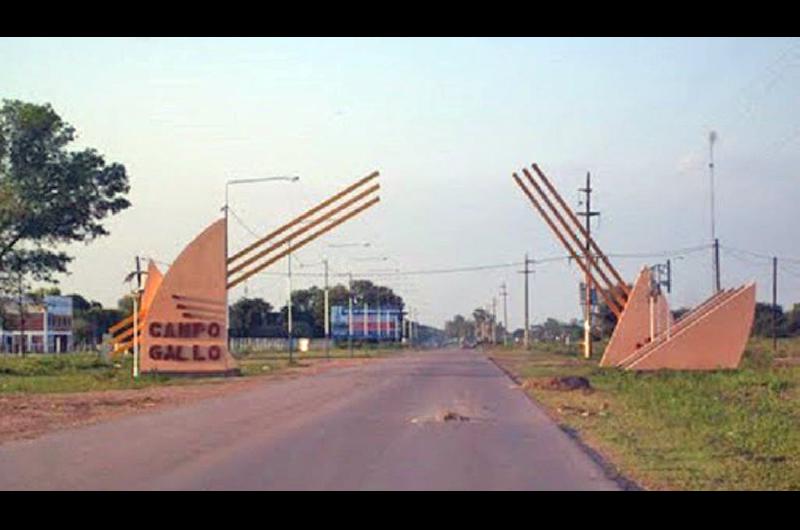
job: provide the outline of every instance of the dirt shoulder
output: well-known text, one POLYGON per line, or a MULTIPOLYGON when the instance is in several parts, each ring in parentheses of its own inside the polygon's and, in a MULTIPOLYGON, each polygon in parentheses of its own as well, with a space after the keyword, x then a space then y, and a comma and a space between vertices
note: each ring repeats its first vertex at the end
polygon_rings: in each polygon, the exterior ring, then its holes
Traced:
POLYGON ((22 394, 0 394, 0 444, 13 440, 34 438, 49 432, 92 424, 134 414, 144 413, 168 407, 180 406, 200 400, 217 397, 245 390, 272 381, 302 377, 328 371, 361 365, 376 359, 363 359, 303 360, 299 365, 283 369, 276 373, 245 377, 221 379, 198 379, 186 384, 152 386, 139 389, 113 390, 74 393, 22 394))

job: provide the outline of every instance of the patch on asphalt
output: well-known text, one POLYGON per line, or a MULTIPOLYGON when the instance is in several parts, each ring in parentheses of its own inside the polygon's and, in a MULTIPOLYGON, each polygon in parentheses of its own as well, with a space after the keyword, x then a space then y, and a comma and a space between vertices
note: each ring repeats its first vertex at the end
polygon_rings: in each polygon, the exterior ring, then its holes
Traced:
POLYGON ((444 423, 455 422, 453 423, 468 422, 477 418, 472 418, 453 410, 445 409, 447 410, 442 410, 433 415, 429 416, 414 417, 409 421, 414 424, 431 423, 444 423))

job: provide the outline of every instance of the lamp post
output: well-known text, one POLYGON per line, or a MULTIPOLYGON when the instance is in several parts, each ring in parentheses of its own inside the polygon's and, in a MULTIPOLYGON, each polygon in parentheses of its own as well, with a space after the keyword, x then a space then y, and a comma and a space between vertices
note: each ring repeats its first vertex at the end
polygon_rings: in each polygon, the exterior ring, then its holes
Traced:
MULTIPOLYGON (((238 179, 229 179, 225 185, 225 202, 223 207, 225 223, 225 262, 227 268, 228 252, 229 254, 228 243, 228 222, 229 200, 229 188, 234 185, 251 184, 275 181, 280 181, 297 182, 300 176, 273 176, 271 177, 248 178, 238 179)), ((230 308, 228 307, 227 292, 226 290, 226 324, 225 328, 229 333, 230 313, 230 308)), ((230 342, 230 336, 228 332, 228 342, 230 342)), ((290 361, 291 359, 291 348, 290 350, 290 361)), ((228 343, 228 348, 231 346, 228 343)))
MULTIPOLYGON (((378 290, 376 307, 377 325, 377 337, 378 343, 380 343, 381 333, 381 308, 380 303, 379 292, 378 290)), ((365 295, 364 306, 364 326, 365 342, 368 337, 368 324, 369 316, 367 300, 365 295)), ((374 257, 353 258, 353 261, 364 262, 387 261, 389 258, 385 256, 372 256, 374 257)))
MULTIPOLYGON (((348 348, 350 357, 353 357, 353 342, 352 340, 354 331, 353 320, 353 295, 352 291, 353 287, 353 278, 352 271, 347 273, 348 277, 348 348)), ((337 243, 328 244, 328 248, 338 248, 367 247, 372 245, 368 242, 353 242, 349 243, 337 243)), ((327 258, 326 261, 326 279, 327 277, 327 258)))
MULTIPOLYGON (((287 274, 288 282, 287 321, 287 334, 288 342, 289 364, 293 364, 293 317, 292 284, 292 256, 290 251, 287 256, 288 276, 287 274)), ((291 249, 291 239, 288 242, 288 249, 291 249)))
POLYGON ((229 205, 229 190, 230 186, 236 185, 258 183, 272 181, 282 181, 297 182, 300 177, 298 176, 275 176, 273 177, 250 178, 240 179, 229 179, 225 185, 225 201, 223 209, 224 211, 226 223, 226 230, 225 245, 226 249, 225 254, 227 260, 228 250, 227 225, 229 205))

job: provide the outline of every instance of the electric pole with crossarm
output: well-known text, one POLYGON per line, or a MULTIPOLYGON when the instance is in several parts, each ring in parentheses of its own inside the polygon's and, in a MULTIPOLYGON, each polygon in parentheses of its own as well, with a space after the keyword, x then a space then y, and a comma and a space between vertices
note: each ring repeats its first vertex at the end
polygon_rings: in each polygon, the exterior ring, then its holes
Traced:
POLYGON ((591 247, 590 239, 591 237, 591 218, 595 216, 599 216, 600 212, 591 210, 591 179, 590 172, 587 172, 585 188, 580 188, 579 191, 585 194, 585 198, 582 202, 585 207, 583 212, 577 212, 577 215, 585 217, 585 227, 587 236, 585 246, 585 262, 586 266, 585 285, 585 312, 584 335, 584 355, 587 359, 591 357, 592 353, 592 296, 593 286, 591 276, 591 266, 592 260, 590 259, 591 247))

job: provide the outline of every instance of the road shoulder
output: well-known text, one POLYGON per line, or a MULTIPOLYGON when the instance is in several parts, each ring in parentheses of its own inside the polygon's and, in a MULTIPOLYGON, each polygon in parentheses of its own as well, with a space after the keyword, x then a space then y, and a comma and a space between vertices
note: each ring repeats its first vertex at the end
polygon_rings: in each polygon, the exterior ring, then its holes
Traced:
POLYGON ((32 439, 51 432, 81 427, 132 415, 148 413, 166 408, 183 406, 203 400, 221 397, 253 388, 270 382, 309 376, 333 370, 357 367, 381 358, 362 359, 318 359, 304 360, 295 367, 290 367, 275 373, 254 376, 231 378, 204 378, 178 385, 160 385, 133 389, 67 393, 51 393, 39 394, 17 393, 0 394, 0 445, 15 440, 32 439))

